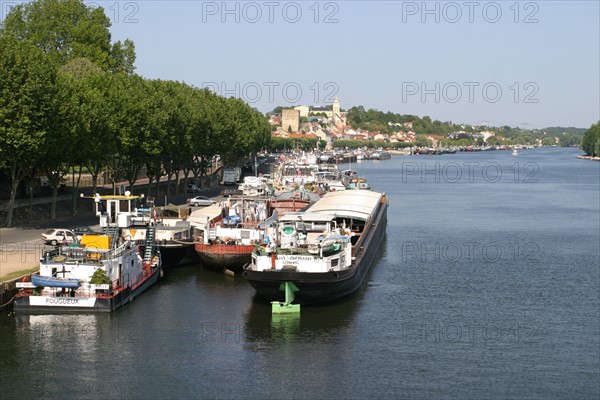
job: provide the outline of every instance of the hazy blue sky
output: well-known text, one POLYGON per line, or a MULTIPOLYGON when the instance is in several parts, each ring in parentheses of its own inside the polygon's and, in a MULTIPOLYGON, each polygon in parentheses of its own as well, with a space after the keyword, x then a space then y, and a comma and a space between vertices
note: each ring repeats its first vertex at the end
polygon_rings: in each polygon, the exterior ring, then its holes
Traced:
POLYGON ((586 127, 600 119, 600 14, 598 1, 538 1, 534 2, 496 1, 418 2, 394 1, 262 1, 252 2, 160 1, 99 1, 113 21, 113 39, 133 39, 137 50, 137 72, 145 77, 179 80, 198 87, 209 86, 224 95, 241 97, 262 111, 269 111, 278 105, 327 104, 337 95, 343 108, 360 105, 385 111, 429 116, 444 121, 537 128, 556 125, 586 127))

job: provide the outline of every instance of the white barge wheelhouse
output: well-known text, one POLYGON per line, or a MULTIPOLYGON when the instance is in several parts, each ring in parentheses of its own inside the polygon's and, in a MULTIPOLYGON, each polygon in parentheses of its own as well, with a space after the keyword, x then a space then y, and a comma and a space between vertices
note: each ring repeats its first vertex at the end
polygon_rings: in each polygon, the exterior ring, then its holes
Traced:
POLYGON ((285 214, 265 237, 264 242, 253 251, 251 263, 244 268, 244 275, 261 296, 271 301, 282 301, 285 295, 281 288, 284 283, 291 283, 296 291, 295 298, 297 303, 306 304, 330 301, 351 294, 359 288, 384 238, 387 222, 387 210, 388 202, 385 194, 371 191, 341 191, 328 193, 304 213, 285 214))

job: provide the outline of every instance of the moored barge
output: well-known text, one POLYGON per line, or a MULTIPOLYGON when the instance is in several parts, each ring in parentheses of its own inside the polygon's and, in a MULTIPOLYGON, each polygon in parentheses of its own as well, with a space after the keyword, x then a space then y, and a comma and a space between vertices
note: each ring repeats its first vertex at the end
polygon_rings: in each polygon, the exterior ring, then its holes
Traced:
POLYGON ((283 302, 286 296, 283 289, 289 288, 294 291, 295 304, 311 304, 332 301, 351 294, 359 289, 386 234, 388 198, 385 194, 372 191, 331 191, 304 212, 288 214, 280 218, 275 226, 265 236, 264 243, 253 251, 251 263, 245 266, 244 275, 260 296, 273 302, 283 302))

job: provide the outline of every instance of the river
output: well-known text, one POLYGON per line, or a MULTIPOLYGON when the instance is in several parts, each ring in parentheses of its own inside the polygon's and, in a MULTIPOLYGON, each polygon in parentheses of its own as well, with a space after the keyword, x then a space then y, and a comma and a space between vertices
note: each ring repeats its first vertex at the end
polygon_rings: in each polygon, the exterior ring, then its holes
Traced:
POLYGON ((11 312, 0 314, 0 388, 3 398, 165 399, 170 398, 308 399, 391 398, 431 399, 518 398, 543 399, 588 399, 600 396, 600 274, 600 163, 575 159, 578 149, 547 148, 522 150, 518 156, 502 151, 435 156, 394 156, 391 160, 363 162, 349 166, 365 176, 374 189, 387 192, 390 202, 386 240, 360 292, 335 304, 303 308, 300 316, 271 316, 270 305, 259 300, 242 276, 232 278, 193 266, 167 270, 163 280, 130 304, 109 315, 30 315, 11 312))

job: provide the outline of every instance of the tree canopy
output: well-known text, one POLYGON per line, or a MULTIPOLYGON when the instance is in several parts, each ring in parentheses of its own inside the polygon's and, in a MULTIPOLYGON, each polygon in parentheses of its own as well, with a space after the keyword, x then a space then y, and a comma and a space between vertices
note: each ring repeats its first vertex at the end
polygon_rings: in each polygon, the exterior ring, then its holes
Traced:
POLYGON ((582 150, 589 156, 600 156, 600 121, 591 126, 586 132, 582 141, 581 146, 582 150))
POLYGON ((143 168, 152 183, 164 175, 178 177, 181 170, 196 177, 206 172, 216 154, 228 163, 235 163, 270 143, 270 126, 262 114, 237 98, 226 99, 207 90, 195 88, 180 82, 146 79, 134 74, 135 50, 133 41, 111 43, 110 22, 103 9, 87 6, 80 0, 38 0, 34 2, 13 6, 0 30, 0 168, 8 170, 11 180, 11 197, 7 222, 10 227, 15 196, 18 185, 35 171, 45 171, 55 192, 61 176, 83 166, 91 173, 95 183, 101 171, 106 171, 114 183, 125 178, 132 186, 143 168))

